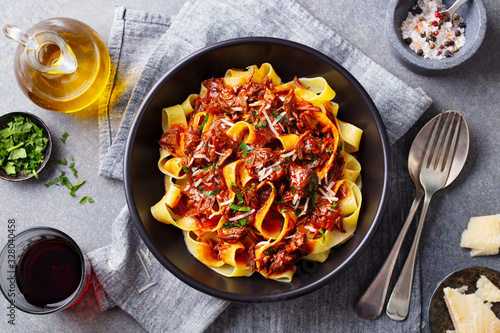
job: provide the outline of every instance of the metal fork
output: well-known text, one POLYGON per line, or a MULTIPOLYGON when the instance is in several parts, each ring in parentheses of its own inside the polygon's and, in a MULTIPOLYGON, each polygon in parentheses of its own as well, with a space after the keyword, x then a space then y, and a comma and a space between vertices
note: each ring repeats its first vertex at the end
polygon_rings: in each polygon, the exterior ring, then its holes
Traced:
POLYGON ((423 206, 415 237, 407 259, 398 279, 388 303, 386 310, 387 315, 392 319, 398 321, 404 320, 408 314, 411 295, 415 262, 419 242, 430 201, 434 193, 444 187, 448 178, 457 144, 457 140, 462 118, 459 112, 451 112, 443 113, 436 123, 430 138, 424 157, 419 176, 421 184, 424 189, 425 193, 423 206))

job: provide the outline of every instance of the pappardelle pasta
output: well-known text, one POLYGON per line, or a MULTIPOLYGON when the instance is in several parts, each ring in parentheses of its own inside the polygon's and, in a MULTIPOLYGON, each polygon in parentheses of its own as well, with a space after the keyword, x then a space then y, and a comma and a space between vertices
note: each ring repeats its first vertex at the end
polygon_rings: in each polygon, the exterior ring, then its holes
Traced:
POLYGON ((362 130, 337 118, 338 104, 332 101, 336 94, 324 78, 296 78, 291 82, 283 83, 270 64, 264 63, 260 67, 253 65, 244 70, 229 69, 223 78, 213 78, 202 82, 200 94, 192 94, 182 103, 162 110, 163 135, 159 141, 160 149, 159 168, 165 175, 165 196, 150 209, 155 219, 182 229, 187 247, 191 254, 206 265, 224 276, 250 276, 256 271, 267 278, 290 283, 295 272, 297 262, 302 259, 324 262, 329 256, 331 248, 346 241, 354 234, 361 205, 360 176, 361 167, 355 156, 360 144, 362 130))

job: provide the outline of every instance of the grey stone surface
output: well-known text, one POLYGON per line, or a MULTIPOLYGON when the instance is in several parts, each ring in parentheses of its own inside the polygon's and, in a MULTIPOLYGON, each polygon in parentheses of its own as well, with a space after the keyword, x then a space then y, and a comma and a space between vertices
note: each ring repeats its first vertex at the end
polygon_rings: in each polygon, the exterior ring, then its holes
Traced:
MULTIPOLYGON (((500 270, 499 257, 471 258, 466 250, 459 248, 460 236, 471 216, 495 214, 500 213, 500 192, 498 184, 500 177, 500 119, 497 108, 500 102, 500 59, 497 54, 500 37, 500 4, 494 0, 484 0, 488 24, 484 43, 465 68, 444 77, 428 77, 418 75, 408 70, 390 55, 389 46, 383 35, 387 1, 319 0, 298 0, 306 9, 382 66, 414 87, 421 87, 434 101, 433 105, 410 131, 395 145, 393 167, 396 181, 401 182, 411 191, 412 183, 406 172, 406 158, 413 138, 423 124, 440 111, 450 109, 460 110, 467 119, 471 135, 471 143, 469 157, 462 173, 452 185, 436 194, 431 204, 420 246, 422 301, 423 306, 422 331, 427 332, 427 305, 438 282, 454 270, 471 266, 484 266, 500 270)), ((111 243, 110 225, 125 203, 122 183, 98 177, 98 141, 97 112, 95 107, 74 115, 61 114, 40 109, 29 101, 17 87, 12 70, 13 64, 14 42, 0 37, 0 114, 15 110, 23 110, 35 113, 51 128, 54 138, 53 159, 74 156, 80 179, 86 179, 85 183, 73 198, 61 187, 46 188, 43 184, 58 176, 61 166, 47 167, 37 180, 33 179, 20 183, 0 182, 0 244, 6 241, 7 219, 15 219, 18 231, 37 225, 49 225, 67 232, 88 252, 111 243), (84 195, 90 195, 97 202, 80 206, 78 199, 84 195), (58 139, 65 131, 70 134, 65 144, 58 139)), ((0 24, 13 23, 24 29, 43 19, 60 16, 72 17, 87 22, 107 41, 115 4, 131 8, 175 14, 183 4, 182 0, 164 2, 159 0, 83 1, 56 0, 49 2, 0 0, 0 24)), ((102 313, 98 311, 92 291, 74 308, 49 316, 31 316, 17 311, 16 326, 8 325, 6 318, 6 301, 0 301, 0 332, 143 332, 142 328, 122 310, 115 309, 102 313)), ((253 327, 239 327, 237 315, 246 307, 236 304, 229 307, 214 324, 212 331, 251 331, 272 329, 266 316, 257 316, 253 327)), ((377 242, 394 240, 408 211, 410 203, 405 199, 390 204, 402 206, 399 216, 386 216, 379 232, 363 255, 377 251, 377 242)), ((375 272, 367 271, 360 267, 352 267, 346 275, 360 280, 356 283, 367 286, 375 272)), ((302 327, 293 327, 297 331, 307 331, 307 323, 299 323, 302 327)), ((328 325, 324 318, 313 318, 323 323, 320 327, 326 330, 328 325)), ((256 315, 265 311, 266 305, 257 306, 256 315)), ((399 272, 404 260, 399 260, 395 271, 399 272)), ((386 253, 379 253, 381 265, 386 253)))

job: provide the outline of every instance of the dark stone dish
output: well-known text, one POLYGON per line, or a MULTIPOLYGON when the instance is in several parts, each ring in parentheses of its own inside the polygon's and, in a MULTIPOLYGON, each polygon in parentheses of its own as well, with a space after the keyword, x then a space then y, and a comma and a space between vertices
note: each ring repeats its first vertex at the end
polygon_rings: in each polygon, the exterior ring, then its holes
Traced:
MULTIPOLYGON (((13 120, 17 116, 22 116, 31 120, 37 126, 42 129, 44 135, 49 139, 46 147, 43 153, 44 155, 44 159, 42 163, 36 170, 38 175, 47 163, 50 157, 52 149, 52 140, 51 135, 49 129, 43 121, 38 117, 33 114, 26 112, 12 112, 0 116, 0 129, 6 128, 8 123, 13 120)), ((7 174, 4 170, 0 168, 0 178, 5 180, 12 181, 21 181, 29 179, 35 176, 33 173, 25 175, 22 169, 17 175, 13 176, 7 174)))
MULTIPOLYGON (((466 26, 465 31, 466 41, 464 46, 450 58, 440 59, 427 59, 419 55, 408 47, 402 38, 401 25, 406 18, 410 9, 418 2, 415 0, 390 0, 388 7, 385 30, 387 38, 394 56, 404 65, 415 73, 423 75, 436 76, 448 74, 462 66, 465 63, 474 55, 482 43, 486 30, 486 12, 482 0, 470 0, 460 8, 457 12, 464 20, 466 26)), ((448 9, 456 0, 443 0, 448 9)))
POLYGON ((173 67, 152 89, 143 101, 131 126, 125 150, 124 167, 124 177, 126 198, 131 215, 140 235, 152 253, 172 274, 192 287, 210 295, 227 300, 243 302, 266 302, 290 299, 309 293, 325 285, 352 264, 371 240, 381 219, 388 196, 389 184, 390 150, 384 126, 375 105, 361 85, 340 65, 325 55, 306 46, 285 40, 262 37, 250 37, 231 40, 212 45, 189 56, 173 67), (284 83, 296 77, 324 76, 337 94, 334 100, 340 105, 339 115, 341 119, 352 123, 364 130, 359 157, 363 169, 362 173, 363 185, 362 189, 363 201, 357 228, 354 236, 343 245, 332 250, 330 257, 323 263, 301 261, 298 265, 298 270, 291 283, 283 283, 265 279, 257 274, 248 278, 228 278, 220 275, 197 260, 187 250, 181 231, 174 227, 157 222, 150 213, 150 208, 164 196, 164 176, 158 169, 159 147, 157 142, 162 134, 160 109, 183 102, 190 93, 199 93, 201 81, 214 77, 222 77, 228 68, 243 68, 255 64, 259 65, 264 62, 270 62, 284 83))
MULTIPOLYGON (((467 294, 473 293, 477 290, 476 285, 477 280, 483 275, 487 278, 494 284, 500 287, 500 272, 484 267, 471 267, 455 271, 442 280, 434 292, 431 299, 428 310, 428 319, 430 331, 433 333, 440 333, 445 332, 448 330, 454 330, 454 326, 445 302, 443 289, 447 287, 454 288, 459 288, 463 286, 468 286, 467 294)), ((500 314, 500 303, 494 303, 492 309, 498 317, 500 314)))

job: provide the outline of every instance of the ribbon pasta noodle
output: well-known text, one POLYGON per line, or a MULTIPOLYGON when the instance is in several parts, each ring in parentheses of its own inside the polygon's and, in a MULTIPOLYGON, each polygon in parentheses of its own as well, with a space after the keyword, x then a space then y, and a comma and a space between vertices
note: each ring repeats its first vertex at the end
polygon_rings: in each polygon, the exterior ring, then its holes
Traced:
POLYGON ((296 78, 291 82, 283 83, 270 64, 264 63, 260 67, 253 65, 244 70, 229 69, 223 78, 214 78, 203 81, 199 94, 191 94, 183 103, 162 109, 163 135, 159 141, 160 149, 158 168, 165 176, 165 195, 150 210, 157 221, 175 226, 183 231, 187 248, 193 256, 212 269, 225 276, 249 276, 257 272, 267 278, 290 283, 295 272, 297 262, 302 259, 324 262, 331 254, 332 248, 347 241, 355 232, 362 200, 360 171, 362 167, 356 158, 363 130, 336 118, 340 106, 332 101, 336 94, 324 78, 296 78))

